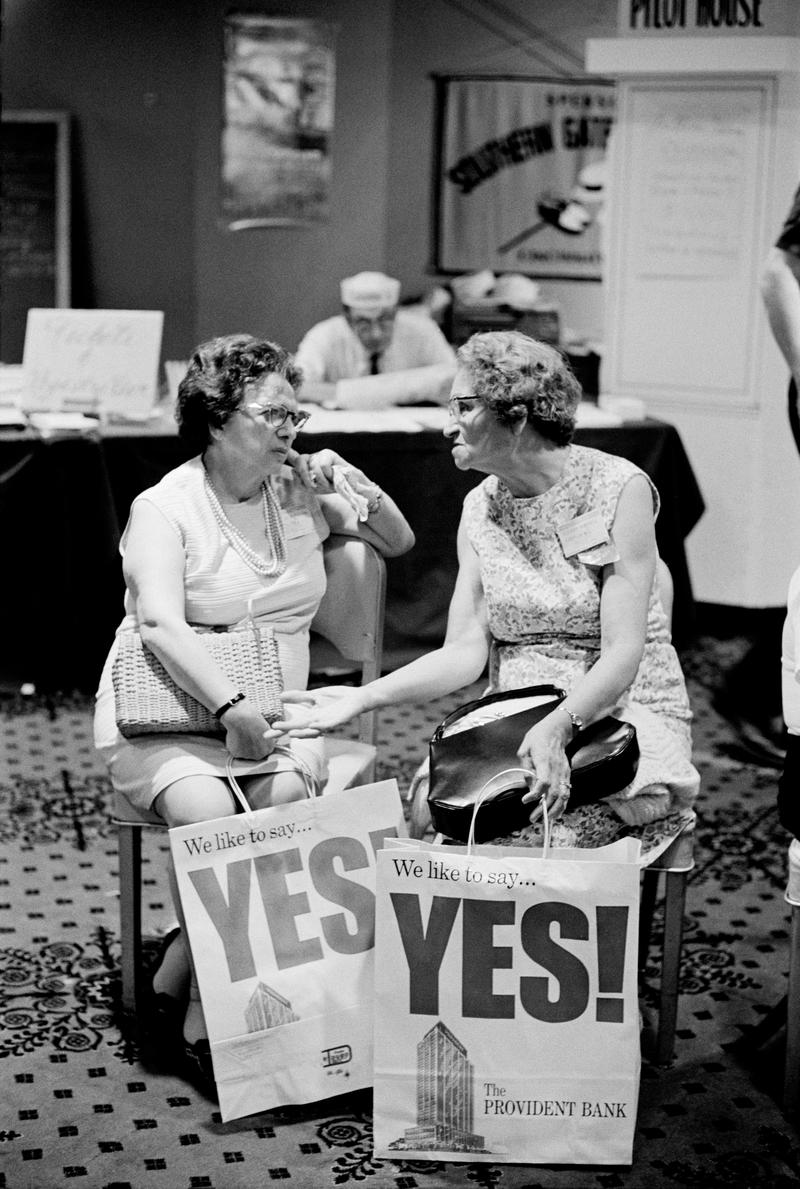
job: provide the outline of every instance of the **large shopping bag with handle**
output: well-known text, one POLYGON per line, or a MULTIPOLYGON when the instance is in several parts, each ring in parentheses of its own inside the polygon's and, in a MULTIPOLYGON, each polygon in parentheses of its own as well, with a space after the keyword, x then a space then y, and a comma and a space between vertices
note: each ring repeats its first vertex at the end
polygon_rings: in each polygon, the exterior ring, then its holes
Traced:
POLYGON ((460 847, 405 841, 390 844, 378 856, 376 908, 374 1134, 376 1155, 385 1157, 521 1163, 630 1164, 638 1101, 640 1057, 637 991, 637 943, 639 890, 638 841, 625 839, 596 850, 538 851, 500 847, 460 847))
POLYGON ((397 782, 390 780, 170 830, 171 849, 208 1032, 223 1121, 278 1106, 305 1103, 371 1085, 375 874, 376 857, 387 838, 406 834, 397 782))

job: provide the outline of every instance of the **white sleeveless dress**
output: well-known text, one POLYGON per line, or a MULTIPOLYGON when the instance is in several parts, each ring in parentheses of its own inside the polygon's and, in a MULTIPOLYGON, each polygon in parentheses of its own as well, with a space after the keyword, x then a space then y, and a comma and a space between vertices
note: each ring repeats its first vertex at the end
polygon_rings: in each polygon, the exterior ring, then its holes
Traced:
MULTIPOLYGON (((266 578, 245 562, 220 529, 206 494, 202 461, 197 457, 168 473, 158 484, 140 494, 135 502, 146 501, 157 507, 179 537, 185 553, 185 614, 189 624, 213 626, 238 624, 246 618, 248 598, 259 594, 259 620, 274 627, 285 688, 304 689, 308 681, 310 624, 327 586, 321 544, 330 533, 316 496, 303 486, 288 466, 271 482, 279 507, 286 541, 287 565, 282 574, 266 578)), ((117 730, 110 670, 116 653, 116 638, 103 669, 97 694, 94 728, 95 745, 107 764, 114 787, 138 807, 149 810, 158 794, 179 778, 198 775, 225 776, 227 753, 222 740, 200 736, 173 734, 125 739, 117 730)), ((242 776, 308 767, 320 784, 325 773, 323 740, 291 740, 262 761, 236 761, 236 773, 242 776)), ((125 592, 125 615, 116 635, 138 626, 131 593, 125 592)), ((129 524, 119 548, 124 557, 129 524)))

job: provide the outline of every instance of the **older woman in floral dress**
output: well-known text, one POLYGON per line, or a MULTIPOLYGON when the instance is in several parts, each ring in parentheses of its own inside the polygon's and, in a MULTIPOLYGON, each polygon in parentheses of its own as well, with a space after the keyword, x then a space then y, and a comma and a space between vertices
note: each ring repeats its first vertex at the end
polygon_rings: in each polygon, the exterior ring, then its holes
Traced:
POLYGON ((568 691, 564 701, 520 739, 518 757, 537 777, 526 799, 532 804, 531 826, 506 841, 519 845, 538 840, 542 800, 549 806, 555 845, 600 845, 627 831, 642 835, 647 849, 691 826, 699 778, 691 762, 690 710, 684 680, 659 592, 655 522, 660 500, 651 480, 629 460, 572 444, 580 388, 562 356, 552 348, 516 331, 476 334, 460 349, 445 431, 456 467, 477 470, 488 476, 466 496, 458 536, 459 568, 443 647, 358 690, 330 688, 292 697, 309 704, 302 724, 324 731, 369 708, 444 696, 478 679, 489 661, 489 691, 501 691, 550 682, 568 691), (642 756, 631 786, 597 804, 569 810, 569 766, 565 750, 577 728, 611 712, 635 724, 642 756))

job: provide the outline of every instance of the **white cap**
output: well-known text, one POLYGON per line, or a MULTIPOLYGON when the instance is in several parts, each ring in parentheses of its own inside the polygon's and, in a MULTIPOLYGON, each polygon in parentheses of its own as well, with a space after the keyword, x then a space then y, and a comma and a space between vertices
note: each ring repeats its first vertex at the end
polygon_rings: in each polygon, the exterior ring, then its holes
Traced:
POLYGON ((344 305, 354 312, 373 315, 383 310, 396 307, 400 297, 400 282, 381 273, 366 271, 344 279, 340 283, 341 300, 344 305))

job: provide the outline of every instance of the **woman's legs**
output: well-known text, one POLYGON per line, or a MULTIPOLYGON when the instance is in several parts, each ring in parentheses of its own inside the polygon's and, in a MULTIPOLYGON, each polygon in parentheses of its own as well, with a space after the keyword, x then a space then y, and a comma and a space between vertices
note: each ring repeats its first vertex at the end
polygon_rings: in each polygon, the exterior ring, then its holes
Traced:
MULTIPOLYGON (((170 785, 157 796, 154 808, 170 827, 187 825, 227 816, 235 812, 237 804, 226 780, 215 776, 184 777, 170 785)), ((170 885, 175 909, 181 924, 181 933, 169 948, 161 967, 154 978, 154 990, 179 995, 180 979, 189 976, 189 1004, 184 1022, 183 1036, 192 1045, 207 1035, 196 979, 190 956, 184 919, 174 869, 170 862, 169 871, 170 885)), ((240 783, 248 802, 253 809, 291 802, 306 797, 306 786, 301 774, 294 770, 241 778, 240 783)))
POLYGON ((255 809, 284 804, 303 799, 308 795, 304 778, 301 773, 294 771, 277 772, 279 773, 240 778, 239 783, 251 808, 255 809))
POLYGON ((191 968, 182 930, 178 929, 174 933, 167 948, 163 951, 159 965, 152 979, 152 984, 154 992, 176 1002, 181 1001, 188 992, 191 968))
MULTIPOLYGON (((235 802, 227 782, 220 777, 208 776, 185 777, 170 785, 159 794, 153 806, 169 827, 187 825, 230 815, 235 809, 235 802)), ((163 989, 168 975, 181 968, 183 962, 189 977, 189 1003, 184 1021, 183 1036, 188 1043, 193 1044, 207 1035, 196 979, 189 952, 184 917, 172 861, 169 866, 170 886, 175 910, 181 924, 181 933, 165 955, 172 958, 159 983, 159 971, 154 979, 154 989, 163 989)))

